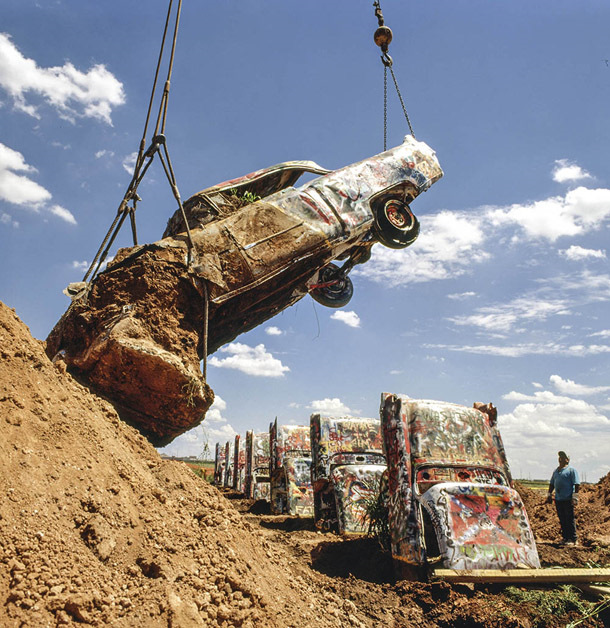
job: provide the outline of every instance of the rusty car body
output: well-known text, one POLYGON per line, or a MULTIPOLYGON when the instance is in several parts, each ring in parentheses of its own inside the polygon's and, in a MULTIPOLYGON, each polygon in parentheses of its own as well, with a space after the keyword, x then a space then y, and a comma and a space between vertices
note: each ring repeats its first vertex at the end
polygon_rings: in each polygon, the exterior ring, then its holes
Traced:
POLYGON ((403 577, 417 577, 417 570, 435 560, 450 569, 509 569, 518 567, 539 568, 540 564, 534 538, 523 502, 514 487, 497 423, 497 412, 491 404, 476 404, 479 409, 439 401, 411 399, 407 396, 383 393, 380 411, 385 452, 388 466, 389 518, 392 552, 396 564, 403 577))
POLYGON ((287 162, 205 189, 184 202, 185 219, 179 209, 169 221, 161 241, 120 250, 107 267, 90 282, 68 287, 73 302, 47 338, 47 355, 65 361, 67 367, 112 402, 123 418, 136 426, 155 445, 168 444, 174 437, 199 424, 213 401, 213 394, 200 370, 200 359, 298 301, 308 293, 325 305, 338 308, 349 302, 353 289, 348 273, 355 265, 366 261, 375 242, 398 249, 410 245, 418 236, 419 224, 408 205, 443 175, 434 151, 409 135, 401 145, 344 168, 329 172, 312 162, 287 162), (298 188, 291 186, 305 172, 321 175, 298 188))
POLYGON ((269 469, 270 459, 269 432, 254 433, 253 431, 246 431, 245 466, 244 494, 249 499, 270 501, 270 496, 269 469))
POLYGON ((376 498, 379 491, 381 477, 386 468, 382 445, 381 427, 379 419, 347 417, 335 418, 312 413, 310 420, 312 457, 312 484, 314 495, 314 518, 316 526, 325 530, 332 530, 346 536, 367 534, 368 530, 367 507, 376 498))
POLYGON ((271 512, 275 514, 284 514, 311 517, 313 513, 313 495, 311 481, 311 463, 310 430, 309 426, 289 425, 278 425, 277 418, 270 426, 270 469, 269 467, 271 512))

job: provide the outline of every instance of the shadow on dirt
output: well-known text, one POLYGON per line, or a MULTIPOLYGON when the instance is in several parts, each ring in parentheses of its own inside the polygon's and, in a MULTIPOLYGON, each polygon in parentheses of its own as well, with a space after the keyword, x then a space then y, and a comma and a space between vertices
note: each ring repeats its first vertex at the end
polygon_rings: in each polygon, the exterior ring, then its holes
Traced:
POLYGON ((298 530, 317 531, 312 517, 284 516, 274 516, 269 518, 264 518, 260 520, 260 525, 265 528, 284 531, 288 532, 298 530))
POLYGON ((269 502, 263 499, 258 499, 248 508, 247 512, 257 515, 267 515, 271 514, 271 510, 269 502))
POLYGON ((340 542, 322 542, 311 551, 312 567, 316 570, 329 576, 346 578, 352 575, 359 579, 379 584, 394 583, 395 578, 392 560, 390 553, 382 549, 376 539, 370 538, 360 538, 356 539, 346 539, 340 542))

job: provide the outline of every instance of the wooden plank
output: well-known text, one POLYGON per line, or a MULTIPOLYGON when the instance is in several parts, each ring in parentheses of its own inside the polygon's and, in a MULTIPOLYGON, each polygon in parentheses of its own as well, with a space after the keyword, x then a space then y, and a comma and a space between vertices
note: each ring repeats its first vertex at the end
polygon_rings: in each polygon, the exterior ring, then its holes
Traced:
POLYGON ((442 579, 449 582, 477 582, 500 583, 529 582, 552 583, 601 582, 610 582, 610 568, 596 568, 592 569, 578 568, 546 568, 544 569, 474 570, 436 569, 432 571, 432 577, 442 579))

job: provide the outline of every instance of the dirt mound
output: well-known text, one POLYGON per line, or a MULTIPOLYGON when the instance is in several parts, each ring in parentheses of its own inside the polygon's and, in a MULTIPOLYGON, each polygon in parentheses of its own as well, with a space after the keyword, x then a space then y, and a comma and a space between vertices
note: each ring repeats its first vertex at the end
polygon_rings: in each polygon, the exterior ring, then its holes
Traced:
POLYGON ((179 463, 161 460, 156 451, 137 431, 124 424, 110 405, 92 394, 46 358, 42 343, 33 339, 13 311, 0 303, 0 380, 3 386, 0 396, 0 490, 0 626, 44 626, 76 622, 118 626, 295 626, 295 618, 312 626, 345 625, 347 614, 339 608, 333 624, 319 618, 328 616, 328 600, 314 596, 305 583, 295 579, 269 550, 260 536, 218 492, 179 463))
MULTIPOLYGON (((191 472, 184 464, 162 460, 154 448, 138 432, 121 421, 112 406, 71 378, 61 361, 54 364, 45 356, 43 343, 33 339, 13 311, 0 303, 0 526, 0 626, 9 628, 69 625, 188 628, 197 626, 342 627, 372 628, 378 626, 429 628, 456 626, 559 626, 581 615, 574 607, 542 622, 539 608, 522 608, 499 591, 463 585, 393 582, 388 556, 370 538, 347 541, 315 530, 311 520, 258 514, 254 503, 225 491, 224 495, 191 472)), ((538 504, 545 497, 523 490, 535 531, 550 539, 553 529, 537 531, 538 523, 554 524, 550 507, 538 504)), ((610 478, 582 491, 592 509, 607 515, 610 478)), ((553 565, 600 558, 601 540, 595 547, 574 548, 553 565)), ((597 525, 595 534, 607 534, 608 520, 597 525)), ((585 620, 582 626, 595 627, 597 620, 585 620)), ((594 530, 587 528, 587 538, 593 538, 594 530)))

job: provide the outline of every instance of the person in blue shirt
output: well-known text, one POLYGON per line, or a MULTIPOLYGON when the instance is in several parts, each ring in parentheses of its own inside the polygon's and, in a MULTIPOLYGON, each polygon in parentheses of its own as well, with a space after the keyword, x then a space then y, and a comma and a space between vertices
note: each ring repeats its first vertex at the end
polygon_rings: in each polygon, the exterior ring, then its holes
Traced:
POLYGON ((563 543, 567 545, 575 545, 577 541, 574 514, 574 507, 578 502, 578 494, 580 486, 579 477, 577 472, 569 463, 569 456, 563 451, 558 451, 558 457, 559 465, 553 472, 549 485, 547 503, 551 503, 553 491, 555 491, 555 505, 561 528, 563 539, 563 543))

